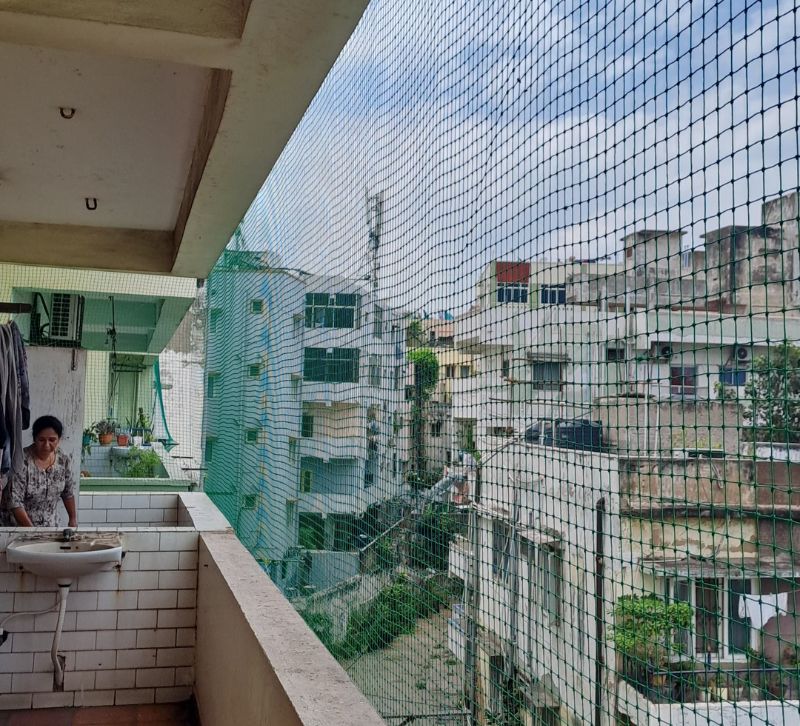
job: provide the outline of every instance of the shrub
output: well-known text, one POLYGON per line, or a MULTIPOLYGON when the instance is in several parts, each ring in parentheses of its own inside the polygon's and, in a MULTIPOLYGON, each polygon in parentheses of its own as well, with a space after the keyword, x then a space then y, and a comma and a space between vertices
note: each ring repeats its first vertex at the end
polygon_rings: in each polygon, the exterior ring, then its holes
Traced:
POLYGON ((161 460, 157 453, 151 450, 147 451, 141 449, 137 447, 133 447, 128 451, 128 456, 124 464, 124 476, 131 478, 151 478, 155 476, 156 470, 161 466, 161 460))

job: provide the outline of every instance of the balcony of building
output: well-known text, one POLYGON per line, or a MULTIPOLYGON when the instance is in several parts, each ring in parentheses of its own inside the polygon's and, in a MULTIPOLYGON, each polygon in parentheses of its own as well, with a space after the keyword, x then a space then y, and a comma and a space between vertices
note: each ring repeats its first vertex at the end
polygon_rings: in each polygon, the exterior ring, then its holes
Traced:
POLYGON ((623 512, 631 514, 675 510, 682 510, 689 514, 705 511, 742 517, 757 517, 761 515, 774 515, 792 520, 800 516, 800 496, 797 491, 800 480, 800 464, 783 461, 757 460, 726 456, 721 451, 719 456, 710 456, 708 451, 696 450, 687 456, 685 452, 627 459, 620 473, 620 503, 623 512))
POLYGON ((522 318, 526 310, 517 306, 506 307, 502 305, 494 307, 473 310, 457 318, 455 322, 454 346, 463 352, 479 355, 484 355, 511 349, 513 342, 513 334, 527 327, 522 318))
POLYGON ((271 722, 283 724, 383 723, 379 717, 232 532, 226 520, 203 493, 120 493, 81 494, 79 499, 80 537, 120 536, 125 557, 115 569, 78 577, 70 588, 58 650, 64 670, 63 687, 55 686, 51 649, 56 612, 40 613, 56 604, 58 587, 55 581, 29 574, 6 561, 7 545, 22 535, 57 536, 52 530, 0 529, 0 575, 3 613, 18 615, 5 626, 9 636, 0 647, 0 717, 17 723, 85 723, 126 723, 132 712, 163 723, 250 724, 271 722))
POLYGON ((741 722, 772 724, 779 726, 796 726, 800 722, 798 694, 798 672, 775 668, 732 667, 723 671, 716 670, 708 671, 700 665, 694 671, 670 670, 657 674, 659 686, 653 687, 622 679, 617 686, 617 701, 619 713, 628 718, 626 722, 640 726, 659 726, 663 724, 691 724, 695 726, 733 724, 741 722))

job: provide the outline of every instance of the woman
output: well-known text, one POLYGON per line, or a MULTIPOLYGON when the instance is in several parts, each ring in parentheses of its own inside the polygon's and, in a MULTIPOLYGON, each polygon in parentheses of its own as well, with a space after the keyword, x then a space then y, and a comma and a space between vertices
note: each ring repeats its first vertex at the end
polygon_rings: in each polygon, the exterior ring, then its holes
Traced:
POLYGON ((14 475, 3 493, 5 508, 11 512, 18 526, 29 527, 33 526, 58 527, 57 503, 59 498, 63 501, 68 517, 68 527, 77 527, 76 503, 74 496, 74 480, 68 457, 59 448, 63 431, 63 424, 55 416, 42 416, 35 421, 32 428, 34 443, 24 449, 24 458, 22 470, 14 475))

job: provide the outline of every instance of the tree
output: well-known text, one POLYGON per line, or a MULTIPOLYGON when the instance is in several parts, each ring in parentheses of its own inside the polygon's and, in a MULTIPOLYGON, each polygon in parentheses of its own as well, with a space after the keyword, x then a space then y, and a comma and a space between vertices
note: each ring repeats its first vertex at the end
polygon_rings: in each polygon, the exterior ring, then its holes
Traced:
POLYGON ((424 448, 424 411, 426 402, 430 399, 438 381, 439 365, 437 357, 430 349, 421 348, 408 352, 408 360, 414 365, 414 393, 411 411, 411 434, 414 468, 413 485, 420 486, 425 483, 427 467, 424 448))
POLYGON ((422 322, 419 318, 412 318, 409 322, 406 328, 406 344, 407 348, 418 348, 426 344, 425 333, 422 322))
POLYGON ((800 443, 800 348, 786 341, 779 346, 769 349, 767 355, 756 358, 753 364, 753 371, 745 387, 745 393, 751 404, 744 411, 744 418, 751 423, 751 428, 744 433, 751 440, 765 441, 777 443, 800 443))

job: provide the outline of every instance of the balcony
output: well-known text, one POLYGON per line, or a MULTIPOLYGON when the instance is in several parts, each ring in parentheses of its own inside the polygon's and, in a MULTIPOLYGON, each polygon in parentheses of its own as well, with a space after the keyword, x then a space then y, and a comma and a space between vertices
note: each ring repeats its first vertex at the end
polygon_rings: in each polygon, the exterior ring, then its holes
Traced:
MULTIPOLYGON (((50 654, 55 614, 24 615, 9 622, 10 636, 0 648, 0 710, 8 712, 47 709, 41 721, 23 720, 25 715, 5 715, 16 723, 66 723, 70 713, 100 719, 90 723, 127 723, 126 718, 162 718, 162 723, 201 723, 205 726, 264 723, 297 724, 381 724, 381 719, 239 541, 212 502, 202 493, 114 493, 80 494, 81 532, 119 532, 126 556, 117 570, 80 577, 71 588, 59 652, 65 660, 64 690, 55 690, 50 654)), ((21 530, 0 528, 0 601, 4 613, 40 611, 56 603, 56 583, 16 570, 6 562, 6 546, 21 530)))
POLYGON ((315 435, 316 436, 300 438, 300 457, 313 457, 327 462, 333 459, 366 459, 366 436, 343 436, 339 437, 315 435))
POLYGON ((455 347, 463 351, 476 354, 488 354, 510 349, 514 342, 512 336, 515 326, 524 329, 525 325, 520 321, 512 320, 512 316, 504 306, 499 306, 483 310, 472 311, 461 317, 456 321, 454 339, 455 347))
POLYGON ((800 513, 800 497, 797 490, 800 479, 800 464, 784 462, 756 461, 737 458, 709 458, 705 456, 686 458, 668 457, 648 458, 631 461, 620 479, 622 508, 630 512, 651 511, 667 508, 714 508, 721 512, 728 510, 740 516, 779 513, 784 517, 800 513))
POLYGON ((689 670, 675 668, 655 673, 652 680, 660 685, 648 685, 635 678, 621 680, 617 685, 618 708, 633 724, 655 726, 662 724, 686 724, 703 725, 737 723, 741 721, 788 726, 795 726, 800 722, 798 694, 798 670, 773 667, 751 667, 747 664, 726 666, 707 670, 701 664, 689 670))
POLYGON ((361 383, 337 383, 302 381, 302 393, 301 398, 304 403, 320 403, 324 404, 343 403, 355 404, 363 401, 363 393, 361 383))

